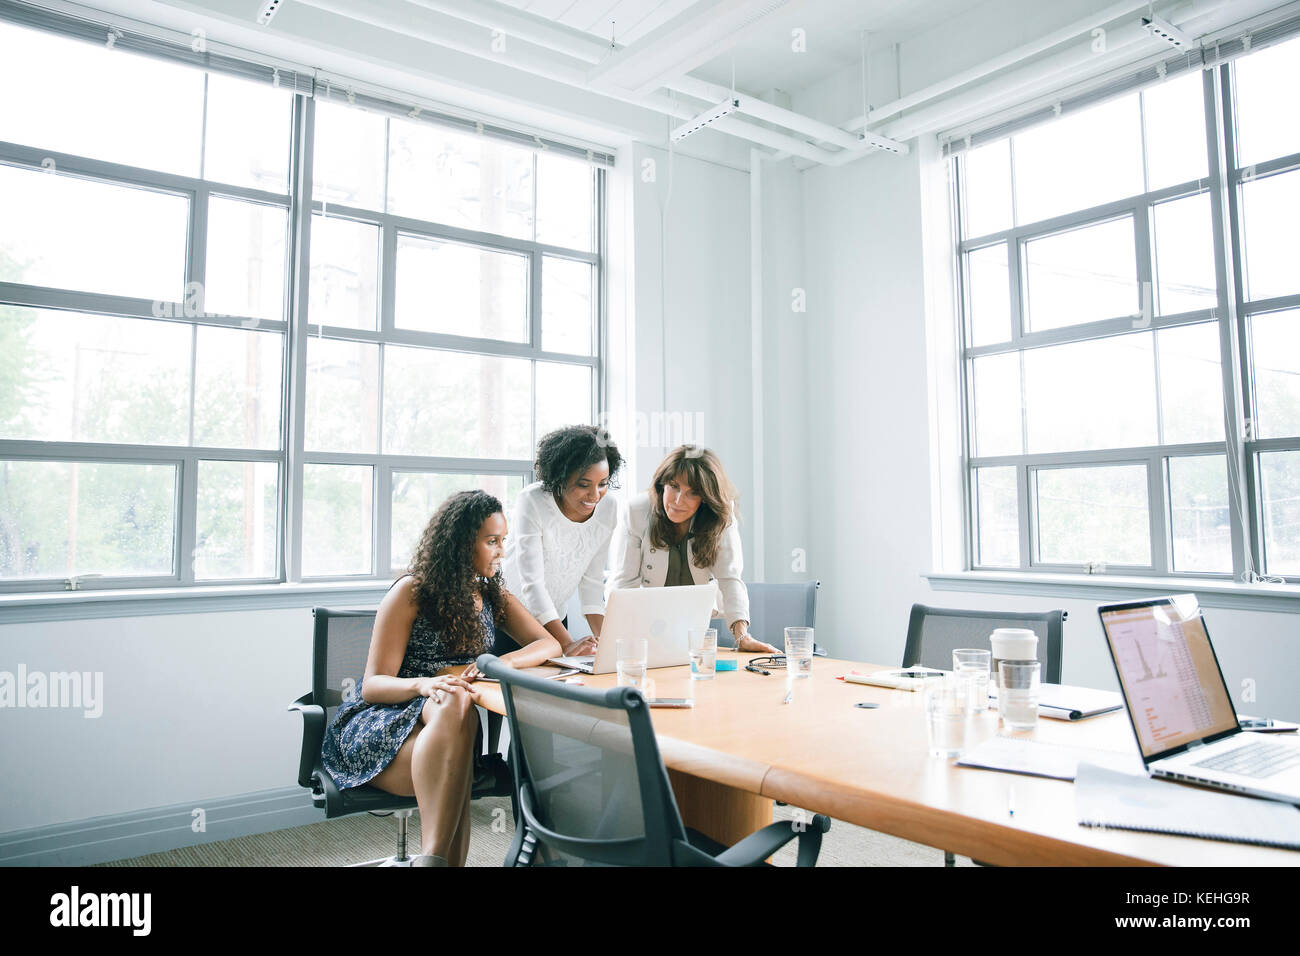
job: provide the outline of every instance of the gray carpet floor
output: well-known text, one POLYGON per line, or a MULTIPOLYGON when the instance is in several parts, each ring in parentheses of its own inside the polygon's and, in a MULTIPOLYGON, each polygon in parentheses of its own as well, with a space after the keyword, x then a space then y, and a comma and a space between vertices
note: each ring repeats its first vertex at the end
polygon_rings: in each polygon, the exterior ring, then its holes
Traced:
MULTIPOLYGON (((100 864, 109 867, 178 866, 343 866, 388 856, 395 851, 396 825, 392 819, 363 813, 319 823, 100 864)), ((873 832, 836 820, 824 838, 817 866, 829 867, 864 866, 943 866, 941 850, 873 832)), ((471 805, 472 832, 468 866, 493 867, 501 865, 513 834, 509 798, 482 798, 471 805)), ((775 865, 794 866, 797 848, 793 842, 773 857, 775 865)), ((410 817, 409 852, 419 852, 419 815, 410 817)), ((792 807, 775 807, 775 819, 789 819, 795 811, 792 807)), ((969 858, 957 857, 957 866, 973 866, 969 858)))

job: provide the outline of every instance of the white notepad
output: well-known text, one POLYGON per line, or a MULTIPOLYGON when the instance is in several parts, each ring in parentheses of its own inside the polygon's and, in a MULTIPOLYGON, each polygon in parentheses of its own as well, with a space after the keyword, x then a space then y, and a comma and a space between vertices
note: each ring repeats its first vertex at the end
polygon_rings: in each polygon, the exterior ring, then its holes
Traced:
POLYGON ((1075 792, 1077 818, 1080 825, 1162 833, 1300 850, 1300 808, 1279 802, 1206 790, 1142 776, 1134 776, 1084 762, 1078 768, 1075 792))
POLYGON ((1143 766, 1135 749, 1132 753, 1120 753, 1045 743, 1016 737, 994 736, 963 754, 957 761, 956 765, 1065 780, 1074 780, 1081 761, 1110 767, 1121 773, 1143 773, 1143 766))
POLYGON ((1070 720, 1078 720, 1120 710, 1123 706, 1123 700, 1119 692, 1067 685, 1044 683, 1040 685, 1039 702, 1039 716, 1070 720))
MULTIPOLYGON (((1039 688, 1039 716, 1062 720, 1081 720, 1120 710, 1123 706, 1123 699, 1118 692, 1060 684, 1042 683, 1039 688)), ((996 708, 997 692, 996 681, 991 680, 989 690, 991 705, 996 708)))

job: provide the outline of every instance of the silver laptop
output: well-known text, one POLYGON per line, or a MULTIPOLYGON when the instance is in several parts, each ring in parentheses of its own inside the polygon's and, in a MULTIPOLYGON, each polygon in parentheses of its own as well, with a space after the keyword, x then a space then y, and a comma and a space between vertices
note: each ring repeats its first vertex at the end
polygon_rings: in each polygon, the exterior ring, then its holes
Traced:
POLYGON ((716 584, 690 586, 617 589, 610 593, 596 655, 552 658, 554 663, 590 674, 612 673, 616 670, 617 638, 642 637, 647 639, 647 668, 655 668, 689 664, 687 629, 708 627, 716 595, 716 584))
POLYGON ((1146 769, 1153 776, 1300 804, 1300 741, 1242 731, 1202 616, 1179 611, 1194 605, 1194 598, 1190 595, 1098 607, 1099 613, 1128 713, 1146 769))

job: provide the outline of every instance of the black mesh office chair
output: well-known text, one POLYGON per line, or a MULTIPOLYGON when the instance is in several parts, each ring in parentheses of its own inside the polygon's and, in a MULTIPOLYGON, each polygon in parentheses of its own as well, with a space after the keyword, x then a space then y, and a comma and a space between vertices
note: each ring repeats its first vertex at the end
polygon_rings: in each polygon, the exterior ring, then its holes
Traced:
MULTIPOLYGON (((1063 623, 1069 612, 1061 610, 1034 613, 968 610, 931 607, 915 603, 911 610, 902 667, 917 665, 947 670, 952 669, 952 651, 959 648, 990 648, 989 637, 994 629, 1003 627, 1028 628, 1038 635, 1038 659, 1041 664, 1041 677, 1044 682, 1060 683, 1062 664, 1063 623)), ((955 855, 945 850, 945 866, 955 866, 955 855)))
MULTIPOLYGON (((364 674, 376 612, 372 610, 336 610, 314 608, 312 691, 290 704, 288 710, 301 712, 304 723, 297 782, 311 791, 314 805, 325 810, 327 819, 359 812, 394 816, 398 824, 397 853, 393 856, 358 865, 406 865, 411 861, 407 853, 408 820, 417 807, 415 798, 395 795, 368 785, 340 790, 322 764, 321 749, 325 731, 341 703, 347 688, 364 674)), ((477 750, 473 797, 514 795, 511 771, 497 749, 502 721, 501 715, 489 714, 486 754, 477 750)))
POLYGON ((728 849, 684 827, 657 746, 647 705, 640 692, 627 686, 602 690, 560 683, 515 671, 488 654, 481 656, 477 665, 487 676, 499 679, 508 716, 517 794, 516 831, 505 865, 757 866, 778 849, 798 837, 798 866, 815 866, 823 833, 829 829, 830 819, 818 814, 808 824, 792 821, 769 824, 728 849))
POLYGON ((1068 612, 1061 610, 1031 613, 1021 612, 984 611, 929 607, 921 604, 914 604, 911 611, 903 662, 904 667, 918 665, 948 670, 952 668, 952 651, 958 648, 990 648, 989 636, 994 629, 1003 627, 1031 629, 1038 635, 1038 659, 1041 664, 1042 681, 1060 684, 1062 667, 1063 624, 1068 612))
MULTIPOLYGON (((770 644, 780 650, 784 649, 784 628, 791 626, 814 627, 819 581, 794 583, 751 583, 746 585, 750 608, 749 632, 755 638, 770 644)), ((715 618, 709 625, 718 629, 719 646, 734 647, 734 639, 725 621, 715 618)))

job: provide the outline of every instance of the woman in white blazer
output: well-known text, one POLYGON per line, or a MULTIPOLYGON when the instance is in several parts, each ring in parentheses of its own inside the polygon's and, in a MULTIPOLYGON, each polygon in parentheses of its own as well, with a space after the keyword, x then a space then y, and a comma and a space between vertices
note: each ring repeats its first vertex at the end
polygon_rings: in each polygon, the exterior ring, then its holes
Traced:
POLYGON ((741 577, 743 562, 735 505, 736 492, 715 453, 699 446, 683 445, 671 452, 656 469, 649 492, 635 496, 621 510, 613 551, 617 564, 613 588, 625 588, 716 583, 720 597, 720 611, 735 639, 738 651, 774 653, 778 650, 748 634, 749 608, 747 591, 741 577))

